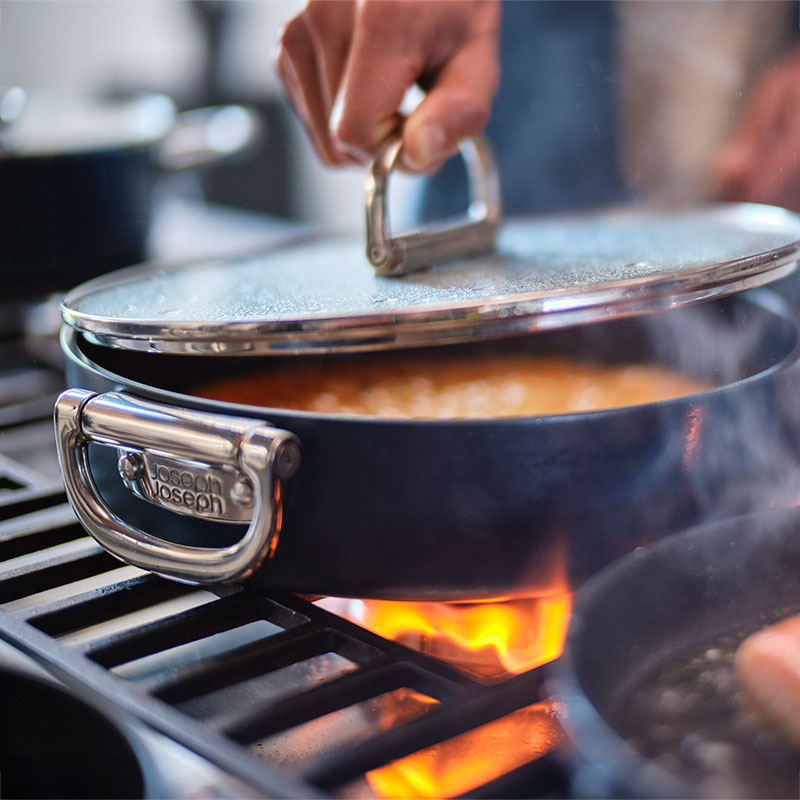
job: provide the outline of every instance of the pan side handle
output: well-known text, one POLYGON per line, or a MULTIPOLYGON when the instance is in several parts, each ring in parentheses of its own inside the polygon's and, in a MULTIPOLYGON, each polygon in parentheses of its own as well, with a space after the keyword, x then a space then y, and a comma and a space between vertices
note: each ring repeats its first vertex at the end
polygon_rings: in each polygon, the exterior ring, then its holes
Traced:
MULTIPOLYGON (((232 417, 159 404, 115 392, 100 395, 81 389, 69 389, 58 397, 54 415, 59 458, 69 501, 81 524, 108 552, 130 564, 183 582, 222 583, 245 579, 274 553, 280 529, 280 482, 295 474, 301 456, 296 436, 255 419, 232 417), (233 545, 215 548, 181 545, 161 539, 128 524, 109 509, 96 487, 89 464, 88 449, 89 442, 115 447, 121 452, 120 471, 123 481, 136 493, 150 501, 191 516, 213 518, 213 512, 224 512, 221 502, 201 509, 198 496, 212 497, 226 493, 228 506, 244 507, 250 520, 246 534, 233 545), (149 486, 150 496, 135 490, 134 486, 149 486)), ((220 521, 241 521, 241 517, 220 517, 220 521)))

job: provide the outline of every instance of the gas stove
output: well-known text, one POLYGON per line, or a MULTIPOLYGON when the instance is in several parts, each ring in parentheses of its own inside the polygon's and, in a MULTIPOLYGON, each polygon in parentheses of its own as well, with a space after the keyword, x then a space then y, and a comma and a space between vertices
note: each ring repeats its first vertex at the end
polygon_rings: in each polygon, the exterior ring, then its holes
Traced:
MULTIPOLYGON (((122 564, 103 552, 78 526, 60 488, 48 409, 60 380, 55 369, 16 363, 0 376, 0 385, 13 370, 16 388, 35 387, 23 397, 4 398, 0 472, 0 637, 81 693, 132 718, 137 728, 157 733, 147 740, 157 767, 164 736, 213 765, 224 778, 232 777, 264 796, 371 796, 363 777, 411 754, 467 734, 542 701, 542 670, 534 668, 495 685, 465 674, 442 661, 383 638, 301 597, 236 588, 208 590, 169 581, 122 564)), ((470 797, 552 796, 565 786, 563 769, 551 751, 560 736, 548 710, 540 706, 528 712, 530 724, 545 729, 546 753, 481 787, 469 787, 470 797)), ((502 746, 502 735, 486 747, 502 746)))
POLYGON ((109 711, 141 745, 146 769, 158 776, 152 794, 180 797, 321 797, 344 798, 393 796, 566 797, 571 781, 562 734, 545 696, 543 667, 538 666, 498 677, 454 665, 434 648, 415 649, 382 636, 347 618, 345 603, 235 586, 207 589, 169 581, 115 561, 82 531, 65 499, 58 470, 51 418, 53 403, 64 382, 57 364, 34 353, 17 325, 8 322, 0 346, 0 638, 4 643, 0 659, 26 671, 48 673, 77 695, 109 711))

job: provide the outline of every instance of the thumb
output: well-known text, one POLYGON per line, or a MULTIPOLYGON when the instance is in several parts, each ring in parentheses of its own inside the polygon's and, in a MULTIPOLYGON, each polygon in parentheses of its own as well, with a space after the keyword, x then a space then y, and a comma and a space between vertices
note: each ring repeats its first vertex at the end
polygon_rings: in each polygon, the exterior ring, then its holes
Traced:
POLYGON ((497 85, 498 69, 493 39, 484 37, 461 49, 444 67, 424 99, 409 117, 403 127, 403 160, 408 167, 414 170, 423 171, 455 153, 461 140, 481 132, 489 119, 491 103, 497 85))

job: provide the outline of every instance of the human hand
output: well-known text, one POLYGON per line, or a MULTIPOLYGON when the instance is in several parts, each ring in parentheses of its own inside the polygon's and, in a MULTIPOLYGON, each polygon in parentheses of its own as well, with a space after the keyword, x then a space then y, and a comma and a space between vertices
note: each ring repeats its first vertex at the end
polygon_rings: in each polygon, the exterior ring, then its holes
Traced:
POLYGON ((431 170, 457 151, 459 141, 484 129, 498 81, 497 43, 499 28, 499 7, 494 0, 311 0, 302 12, 288 23, 282 35, 277 67, 289 100, 302 120, 320 158, 328 165, 368 162, 387 135, 402 126, 402 164, 410 170, 431 170), (404 122, 398 110, 407 90, 416 83, 427 91, 426 97, 404 122))
POLYGON ((751 92, 740 120, 719 154, 714 167, 720 197, 724 199, 777 204, 800 212, 800 51, 778 64, 759 81, 751 92))

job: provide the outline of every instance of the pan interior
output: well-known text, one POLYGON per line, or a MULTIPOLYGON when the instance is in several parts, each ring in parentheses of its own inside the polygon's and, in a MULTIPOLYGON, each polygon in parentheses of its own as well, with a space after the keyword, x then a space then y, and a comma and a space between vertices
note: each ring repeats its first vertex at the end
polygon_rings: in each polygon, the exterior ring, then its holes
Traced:
POLYGON ((641 555, 626 558, 587 587, 575 610, 582 623, 569 644, 579 685, 607 723, 645 757, 692 786, 700 796, 720 798, 749 797, 796 797, 800 755, 773 733, 759 726, 741 707, 733 667, 733 656, 740 642, 751 632, 800 611, 800 555, 795 544, 800 533, 800 511, 795 508, 745 516, 669 538, 641 555))
POLYGON ((561 356, 605 364, 644 363, 674 368, 686 376, 717 386, 735 382, 758 374, 787 358, 798 345, 797 325, 785 311, 779 298, 765 289, 747 295, 649 316, 619 320, 486 342, 392 351, 308 356, 208 356, 134 352, 101 346, 82 339, 79 346, 94 364, 146 385, 193 395, 196 386, 259 370, 284 370, 298 364, 346 363, 354 364, 405 358, 410 353, 434 362, 455 357, 478 361, 512 353, 535 356, 561 356))
POLYGON ((740 642, 750 633, 789 614, 800 612, 800 602, 796 607, 784 609, 774 615, 766 613, 762 620, 737 625, 663 658, 635 677, 610 716, 615 728, 642 753, 670 772, 697 786, 702 796, 719 798, 796 797, 800 756, 775 733, 762 727, 742 708, 735 677, 733 659, 740 642))

